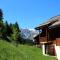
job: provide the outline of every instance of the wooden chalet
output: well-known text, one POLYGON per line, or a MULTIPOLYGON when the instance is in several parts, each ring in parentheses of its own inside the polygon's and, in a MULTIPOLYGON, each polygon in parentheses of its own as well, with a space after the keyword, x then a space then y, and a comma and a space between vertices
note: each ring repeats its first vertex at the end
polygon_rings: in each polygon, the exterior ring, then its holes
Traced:
POLYGON ((58 59, 60 59, 60 16, 55 16, 51 18, 46 22, 40 25, 35 28, 37 30, 39 30, 39 35, 38 35, 34 37, 35 41, 36 42, 38 42, 36 44, 42 45, 42 50, 44 55, 47 54, 57 56, 58 59), (40 34, 40 30, 42 30, 41 32, 40 34))

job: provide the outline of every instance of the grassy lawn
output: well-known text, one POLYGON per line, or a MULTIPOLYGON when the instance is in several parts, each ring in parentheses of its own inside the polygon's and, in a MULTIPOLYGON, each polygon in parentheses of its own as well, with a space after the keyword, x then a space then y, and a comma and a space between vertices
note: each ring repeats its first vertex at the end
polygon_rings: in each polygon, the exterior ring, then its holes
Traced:
POLYGON ((40 48, 38 48, 30 46, 24 45, 20 45, 17 47, 16 47, 13 45, 7 42, 3 41, 0 40, 0 60, 55 60, 55 58, 48 56, 43 56, 40 48))

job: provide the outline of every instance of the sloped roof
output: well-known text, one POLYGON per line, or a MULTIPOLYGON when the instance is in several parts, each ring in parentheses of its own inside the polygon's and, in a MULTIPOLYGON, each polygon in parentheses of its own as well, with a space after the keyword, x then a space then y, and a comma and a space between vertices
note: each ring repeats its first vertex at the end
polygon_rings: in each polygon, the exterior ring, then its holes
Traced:
POLYGON ((56 22, 49 27, 54 27, 60 25, 60 18, 59 21, 56 22))
POLYGON ((36 29, 41 28, 39 27, 44 26, 57 21, 60 20, 60 15, 58 15, 53 17, 49 19, 47 20, 49 21, 44 22, 46 23, 41 24, 34 29, 36 29))

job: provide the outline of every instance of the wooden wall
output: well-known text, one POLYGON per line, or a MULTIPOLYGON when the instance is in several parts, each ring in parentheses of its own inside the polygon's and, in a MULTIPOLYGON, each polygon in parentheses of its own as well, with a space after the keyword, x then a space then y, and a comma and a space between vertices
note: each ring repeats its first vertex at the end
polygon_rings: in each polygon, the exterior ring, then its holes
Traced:
POLYGON ((56 45, 59 46, 60 46, 60 38, 56 38, 56 45))

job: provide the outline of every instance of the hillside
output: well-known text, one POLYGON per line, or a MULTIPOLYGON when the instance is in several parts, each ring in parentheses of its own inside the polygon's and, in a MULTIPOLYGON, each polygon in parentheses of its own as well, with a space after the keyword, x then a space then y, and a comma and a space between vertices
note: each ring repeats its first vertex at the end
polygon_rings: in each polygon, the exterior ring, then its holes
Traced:
POLYGON ((13 45, 5 41, 0 40, 0 60, 56 60, 52 57, 43 56, 41 52, 41 49, 39 48, 34 47, 25 45, 20 45, 17 47, 16 47, 13 45))

